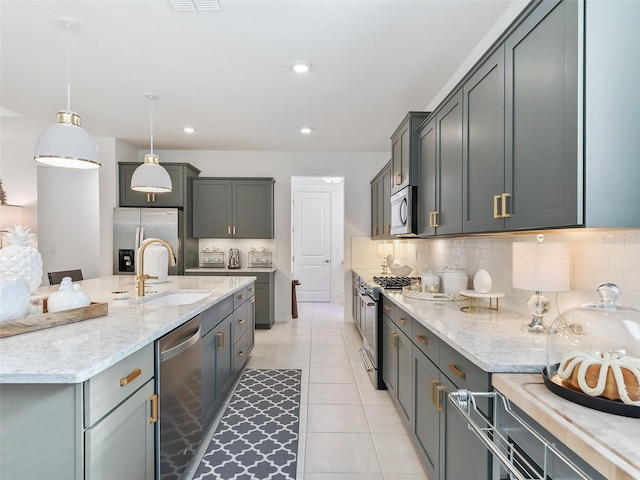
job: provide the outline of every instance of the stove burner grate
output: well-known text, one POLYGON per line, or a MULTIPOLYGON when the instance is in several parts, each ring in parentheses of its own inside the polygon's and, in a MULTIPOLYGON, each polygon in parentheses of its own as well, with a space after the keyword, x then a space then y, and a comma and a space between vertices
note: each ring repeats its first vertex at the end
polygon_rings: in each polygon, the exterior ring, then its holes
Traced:
POLYGON ((382 287, 386 289, 400 289, 405 286, 409 286, 412 281, 419 280, 417 277, 373 277, 374 282, 382 287))

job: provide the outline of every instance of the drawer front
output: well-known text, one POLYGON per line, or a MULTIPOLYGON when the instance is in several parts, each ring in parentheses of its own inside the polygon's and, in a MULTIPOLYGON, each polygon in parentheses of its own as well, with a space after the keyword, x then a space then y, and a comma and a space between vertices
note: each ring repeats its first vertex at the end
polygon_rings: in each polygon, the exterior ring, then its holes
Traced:
POLYGON ((233 299, 234 305, 234 309, 237 309, 241 304, 245 303, 248 298, 249 298, 247 294, 247 288, 249 287, 243 287, 243 288, 234 293, 233 299))
POLYGON ((256 290, 256 284, 254 283, 250 284, 252 285, 247 286, 246 290, 247 292, 247 299, 248 299, 255 296, 256 290))
POLYGON ((150 379, 154 376, 154 347, 152 343, 115 364, 85 382, 84 402, 85 406, 85 427, 91 426, 146 383, 150 379))
POLYGON ((394 319, 396 325, 410 338, 414 338, 412 333, 413 329, 413 324, 414 322, 412 317, 401 309, 396 307, 396 315, 394 319))
POLYGON ((247 330, 248 320, 247 315, 248 311, 247 304, 246 302, 236 309, 233 314, 233 340, 234 346, 243 334, 244 335, 247 330))
POLYGON ((412 341, 436 366, 439 363, 440 339, 422 324, 416 320, 413 321, 413 332, 412 341))
POLYGON ((490 378, 490 374, 484 371, 458 352, 448 345, 442 343, 440 350, 440 369, 451 381, 457 388, 472 391, 481 391, 485 392, 491 390, 490 378))
POLYGON ((233 363, 234 377, 238 375, 245 364, 249 358, 249 354, 247 342, 248 341, 248 337, 245 333, 238 341, 233 347, 234 351, 233 363))
POLYGON ((395 304, 390 301, 387 297, 381 296, 382 302, 382 309, 383 313, 387 315, 390 319, 395 319, 396 312, 396 308, 395 304))
POLYGON ((201 336, 205 335, 218 325, 222 321, 234 311, 234 298, 228 297, 214 305, 200 314, 201 320, 201 336))

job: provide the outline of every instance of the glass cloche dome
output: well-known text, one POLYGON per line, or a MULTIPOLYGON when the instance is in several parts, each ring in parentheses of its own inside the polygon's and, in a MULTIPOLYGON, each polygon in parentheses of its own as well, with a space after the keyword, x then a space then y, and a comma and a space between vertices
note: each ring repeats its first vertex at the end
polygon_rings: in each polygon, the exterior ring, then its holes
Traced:
POLYGON ((640 310, 616 304, 621 292, 617 285, 610 283, 601 283, 596 289, 601 301, 597 303, 590 303, 571 309, 557 317, 549 329, 547 341, 547 365, 543 373, 545 385, 553 392, 567 399, 591 408, 622 415, 640 418, 640 310))

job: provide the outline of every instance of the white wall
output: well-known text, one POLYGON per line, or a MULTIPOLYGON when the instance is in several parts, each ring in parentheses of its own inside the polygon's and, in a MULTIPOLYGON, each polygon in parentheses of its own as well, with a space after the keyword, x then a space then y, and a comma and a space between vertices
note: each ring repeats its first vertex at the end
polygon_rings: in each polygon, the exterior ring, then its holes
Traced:
MULTIPOLYGON (((161 162, 188 162, 201 170, 200 176, 250 176, 275 178, 275 205, 274 220, 275 224, 276 274, 276 321, 286 321, 291 319, 291 247, 290 230, 291 208, 291 176, 341 176, 345 178, 344 193, 345 197, 344 228, 344 265, 350 265, 350 248, 352 236, 368 235, 370 227, 370 181, 389 159, 389 152, 278 152, 224 151, 184 151, 166 150, 157 152, 161 162)), ((351 274, 346 268, 343 272, 343 281, 345 291, 350 291, 351 274)), ((350 313, 350 295, 345 297, 345 310, 350 313)))

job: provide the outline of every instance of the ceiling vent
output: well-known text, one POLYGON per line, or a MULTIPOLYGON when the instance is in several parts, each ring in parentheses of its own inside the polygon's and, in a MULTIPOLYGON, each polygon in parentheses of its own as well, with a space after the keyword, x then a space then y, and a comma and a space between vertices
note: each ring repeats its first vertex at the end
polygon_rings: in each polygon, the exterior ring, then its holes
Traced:
POLYGON ((175 11, 196 11, 219 10, 219 0, 169 0, 169 2, 175 11))

